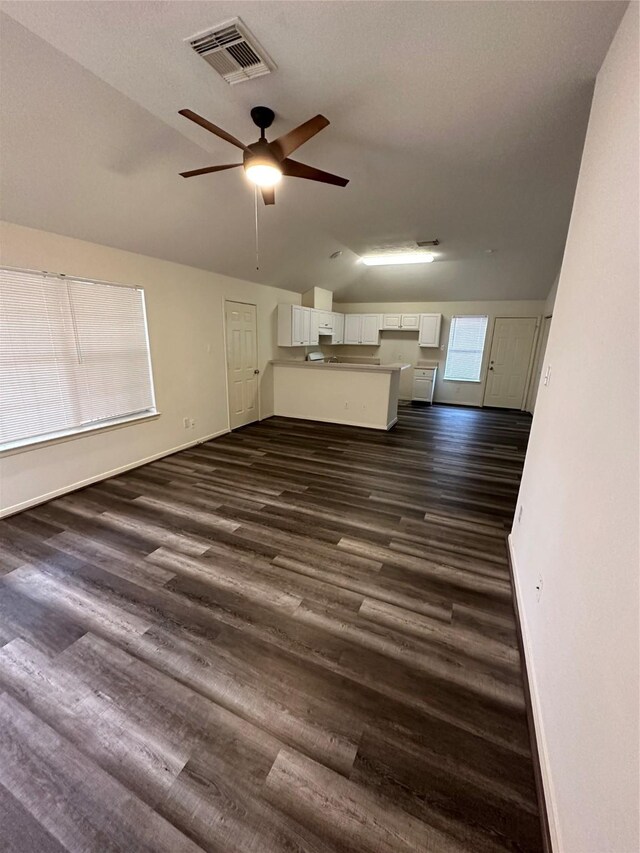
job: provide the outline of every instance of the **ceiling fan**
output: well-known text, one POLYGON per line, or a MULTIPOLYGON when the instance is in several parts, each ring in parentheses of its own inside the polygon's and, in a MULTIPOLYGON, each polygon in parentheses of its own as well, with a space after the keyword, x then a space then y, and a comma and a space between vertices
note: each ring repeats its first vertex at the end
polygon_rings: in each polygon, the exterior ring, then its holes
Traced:
POLYGON ((269 143, 266 139, 264 131, 272 125, 275 115, 272 109, 262 106, 251 108, 251 117, 261 132, 259 140, 249 145, 245 145, 233 136, 189 109, 180 110, 179 113, 219 137, 244 151, 243 163, 238 163, 206 167, 180 173, 185 178, 243 166, 247 177, 260 188, 264 203, 268 205, 275 203, 275 186, 283 176, 296 177, 345 187, 349 180, 291 159, 289 155, 331 123, 323 116, 318 115, 269 143))

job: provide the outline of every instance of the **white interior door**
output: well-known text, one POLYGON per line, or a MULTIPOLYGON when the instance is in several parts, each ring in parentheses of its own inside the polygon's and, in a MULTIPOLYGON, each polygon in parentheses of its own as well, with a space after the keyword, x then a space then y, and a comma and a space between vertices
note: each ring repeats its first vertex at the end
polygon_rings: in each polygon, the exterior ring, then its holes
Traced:
POLYGON ((529 372, 537 322, 537 318, 496 318, 484 402, 488 406, 517 409, 522 408, 529 372))
POLYGON ((230 426, 234 429, 259 419, 258 400, 258 382, 256 309, 255 305, 227 301, 225 305, 227 364, 230 426))

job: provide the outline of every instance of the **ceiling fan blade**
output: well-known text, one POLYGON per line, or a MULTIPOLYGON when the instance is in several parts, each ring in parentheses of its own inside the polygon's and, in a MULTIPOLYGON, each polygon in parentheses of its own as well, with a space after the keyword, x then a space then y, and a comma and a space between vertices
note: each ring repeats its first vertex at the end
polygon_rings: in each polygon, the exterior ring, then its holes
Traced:
POLYGON ((211 166, 184 172, 179 174, 185 178, 225 170, 241 166, 243 164, 226 164, 228 165, 211 166))
POLYGON ((239 148, 245 151, 250 149, 233 136, 196 113, 188 109, 179 110, 179 114, 189 119, 217 136, 239 148))
POLYGON ((262 197, 265 205, 271 205, 275 204, 275 187, 262 187, 261 190, 262 197))
POLYGON ((285 176, 298 177, 343 187, 347 185, 349 180, 302 163, 287 158, 280 164, 285 176))
POLYGON ((274 140, 270 144, 270 148, 283 159, 331 123, 323 115, 318 115, 274 140))

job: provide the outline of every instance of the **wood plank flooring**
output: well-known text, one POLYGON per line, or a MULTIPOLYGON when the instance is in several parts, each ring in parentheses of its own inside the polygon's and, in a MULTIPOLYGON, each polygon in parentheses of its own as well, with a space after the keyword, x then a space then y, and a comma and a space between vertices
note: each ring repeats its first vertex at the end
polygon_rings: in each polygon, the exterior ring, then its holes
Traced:
POLYGON ((541 842, 505 545, 514 509, 530 424, 529 416, 514 412, 403 405, 397 427, 389 433, 273 418, 0 521, 0 816, 3 849, 13 853, 207 851, 214 853, 465 851, 540 851, 541 842))

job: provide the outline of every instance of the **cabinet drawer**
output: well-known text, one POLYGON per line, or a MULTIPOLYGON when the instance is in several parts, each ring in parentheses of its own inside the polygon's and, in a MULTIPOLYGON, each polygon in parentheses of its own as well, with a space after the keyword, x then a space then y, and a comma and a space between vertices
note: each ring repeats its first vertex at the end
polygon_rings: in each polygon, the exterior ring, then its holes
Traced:
POLYGON ((433 381, 434 373, 434 368, 414 368, 414 379, 422 379, 426 380, 433 381))

